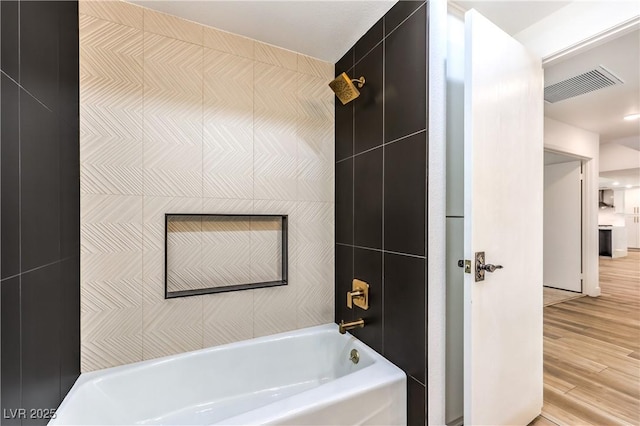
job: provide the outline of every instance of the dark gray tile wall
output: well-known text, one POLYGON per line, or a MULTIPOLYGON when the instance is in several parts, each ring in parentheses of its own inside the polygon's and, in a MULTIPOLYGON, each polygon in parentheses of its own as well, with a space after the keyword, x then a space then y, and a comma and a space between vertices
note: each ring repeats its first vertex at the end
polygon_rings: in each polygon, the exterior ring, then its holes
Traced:
POLYGON ((356 43, 335 66, 336 75, 346 71, 351 78, 366 77, 366 83, 359 98, 346 105, 336 102, 335 110, 336 172, 336 322, 364 318, 365 328, 352 331, 355 335, 404 370, 408 377, 408 425, 424 425, 426 418, 426 250, 427 132, 427 4, 423 1, 400 1, 356 43), (370 283, 370 310, 346 309, 346 294, 354 277, 370 283))
POLYGON ((33 417, 28 409, 56 408, 78 377, 80 368, 79 203, 79 70, 78 5, 73 1, 3 1, 0 5, 0 182, 1 189, 0 210, 0 313, 1 327, 0 366, 2 379, 0 393, 2 404, 0 423, 4 425, 46 424, 49 419, 33 417), (26 409, 24 416, 15 417, 16 409, 26 409))

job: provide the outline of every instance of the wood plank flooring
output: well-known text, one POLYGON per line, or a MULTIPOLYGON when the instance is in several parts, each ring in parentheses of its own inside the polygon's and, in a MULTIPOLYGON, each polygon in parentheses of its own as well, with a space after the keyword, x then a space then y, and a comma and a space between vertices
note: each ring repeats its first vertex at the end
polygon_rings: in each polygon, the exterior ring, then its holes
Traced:
POLYGON ((585 297, 580 293, 547 287, 543 287, 543 305, 544 307, 564 302, 565 301, 582 297, 585 297))
POLYGON ((585 297, 564 302, 544 308, 544 405, 542 415, 531 424, 540 426, 549 425, 640 425, 640 252, 635 251, 625 258, 613 259, 600 258, 600 283, 602 295, 596 298, 585 297))

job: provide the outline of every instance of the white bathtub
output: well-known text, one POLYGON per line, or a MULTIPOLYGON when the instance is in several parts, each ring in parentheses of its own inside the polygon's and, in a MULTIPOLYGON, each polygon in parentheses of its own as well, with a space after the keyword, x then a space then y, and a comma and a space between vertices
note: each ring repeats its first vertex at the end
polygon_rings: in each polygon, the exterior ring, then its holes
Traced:
POLYGON ((406 425, 406 376, 401 370, 351 335, 340 335, 335 324, 324 325, 153 360, 82 374, 62 403, 50 425, 137 424, 221 424, 230 425, 283 424, 354 425, 359 424, 406 425), (349 359, 352 348, 359 352, 360 360, 356 365, 349 359))

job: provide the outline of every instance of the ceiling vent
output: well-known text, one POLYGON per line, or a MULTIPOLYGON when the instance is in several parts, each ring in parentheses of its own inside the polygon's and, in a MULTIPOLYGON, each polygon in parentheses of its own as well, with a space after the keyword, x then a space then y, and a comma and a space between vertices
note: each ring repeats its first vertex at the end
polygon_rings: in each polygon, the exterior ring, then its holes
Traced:
POLYGON ((545 87, 544 90, 544 100, 550 103, 553 103, 578 96, 607 87, 616 85, 625 84, 622 80, 604 67, 601 65, 594 69, 545 87))

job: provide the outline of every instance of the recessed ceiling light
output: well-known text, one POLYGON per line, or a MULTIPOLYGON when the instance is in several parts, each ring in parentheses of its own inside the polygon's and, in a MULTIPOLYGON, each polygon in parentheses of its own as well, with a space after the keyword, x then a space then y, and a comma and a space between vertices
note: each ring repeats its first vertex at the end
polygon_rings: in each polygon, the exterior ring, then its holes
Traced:
POLYGON ((632 185, 628 184, 624 187, 628 188, 632 188, 632 185))
POLYGON ((635 113, 637 114, 631 114, 624 117, 625 118, 623 119, 628 121, 640 119, 640 113, 635 113))
POLYGON ((621 184, 617 181, 616 181, 612 183, 613 186, 617 186, 621 184))

